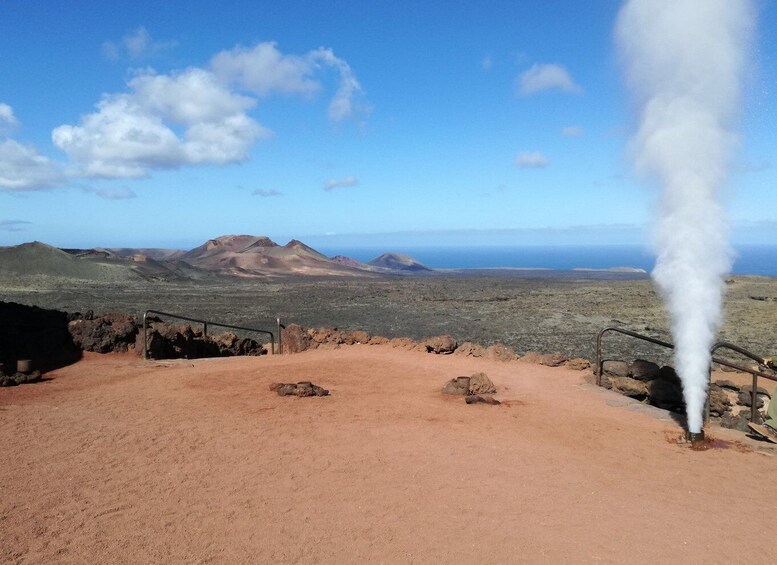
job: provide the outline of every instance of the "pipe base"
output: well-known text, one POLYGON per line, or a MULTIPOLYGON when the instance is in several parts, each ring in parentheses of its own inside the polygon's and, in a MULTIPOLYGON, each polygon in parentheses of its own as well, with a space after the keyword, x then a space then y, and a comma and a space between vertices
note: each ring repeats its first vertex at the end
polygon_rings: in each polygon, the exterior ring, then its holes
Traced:
POLYGON ((693 444, 699 443, 704 441, 705 437, 704 429, 699 432, 689 432, 691 431, 686 432, 686 440, 693 444))

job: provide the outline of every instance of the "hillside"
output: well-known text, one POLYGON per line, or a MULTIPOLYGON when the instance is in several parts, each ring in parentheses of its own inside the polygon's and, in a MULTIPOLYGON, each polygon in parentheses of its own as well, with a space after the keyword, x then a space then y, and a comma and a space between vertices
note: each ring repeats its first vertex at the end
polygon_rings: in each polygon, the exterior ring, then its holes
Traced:
POLYGON ((383 275, 419 273, 432 270, 410 257, 397 254, 384 254, 367 264, 342 256, 329 258, 295 238, 282 246, 267 237, 246 235, 227 235, 212 239, 188 251, 150 248, 117 248, 61 249, 39 242, 35 242, 9 247, 0 247, 0 275, 11 277, 44 277, 101 282, 132 280, 166 281, 209 280, 225 276, 270 278, 298 276, 374 277, 383 275))

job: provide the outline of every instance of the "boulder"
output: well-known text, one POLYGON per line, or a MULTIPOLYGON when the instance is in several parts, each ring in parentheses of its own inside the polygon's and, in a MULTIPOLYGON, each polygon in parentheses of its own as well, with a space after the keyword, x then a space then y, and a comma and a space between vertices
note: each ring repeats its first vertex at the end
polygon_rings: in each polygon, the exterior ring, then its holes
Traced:
MULTIPOLYGON (((752 396, 750 392, 745 392, 743 391, 738 394, 737 399, 737 404, 748 407, 752 407, 752 396)), ((756 394, 756 408, 759 409, 763 407, 765 403, 761 397, 756 394)))
POLYGON ((643 399, 648 396, 648 391, 646 383, 637 380, 630 377, 613 377, 610 379, 612 386, 612 390, 629 397, 637 399, 643 399))
POLYGON ((535 351, 526 351, 520 359, 524 362, 528 363, 539 364, 543 354, 535 351))
MULTIPOLYGON (((767 398, 771 399, 771 394, 764 388, 758 385, 757 390, 757 396, 763 396, 767 398)), ((750 394, 752 390, 752 384, 748 384, 742 386, 740 390, 749 394, 750 394)))
POLYGON ((295 396, 300 397, 327 396, 329 395, 329 391, 309 381, 301 381, 297 383, 272 383, 269 387, 271 391, 275 391, 280 396, 295 396))
POLYGON ((466 404, 476 404, 480 403, 492 405, 499 405, 501 402, 488 395, 468 395, 465 399, 466 404))
POLYGON ((281 331, 281 340, 283 353, 297 353, 305 351, 310 348, 310 337, 303 327, 297 324, 289 324, 286 328, 281 331))
POLYGON ((723 416, 725 413, 730 411, 730 400, 724 390, 713 386, 708 390, 708 397, 710 414, 714 416, 723 416))
POLYGON ((100 353, 119 352, 126 352, 130 347, 134 347, 137 336, 140 331, 140 324, 135 316, 118 313, 111 313, 96 317, 93 313, 88 312, 88 317, 72 319, 68 324, 68 330, 74 343, 82 350, 100 353))
POLYGON ((735 415, 731 412, 727 412, 721 416, 720 426, 724 428, 733 429, 737 430, 741 432, 748 433, 749 429, 748 425, 749 421, 742 413, 735 415))
POLYGON ((561 353, 551 353, 542 355, 539 360, 539 364, 546 366, 553 367, 557 367, 562 365, 569 359, 561 353))
POLYGON ((449 354, 453 353, 458 345, 456 340, 449 335, 442 335, 427 339, 420 344, 426 351, 426 352, 438 354, 449 354))
POLYGON ((465 395, 469 394, 469 377, 457 377, 448 381, 443 385, 442 390, 443 394, 456 395, 465 395))
POLYGON ((726 379, 719 379, 714 382, 715 385, 723 389, 729 390, 735 392, 740 392, 740 387, 731 381, 726 379))
POLYGON ((613 360, 605 360, 602 365, 602 370, 604 374, 615 377, 624 378, 629 376, 629 364, 623 361, 613 360))
POLYGON ((453 353, 454 355, 458 355, 476 357, 484 357, 486 354, 486 350, 483 346, 469 342, 464 342, 457 347, 453 353))
POLYGON ((682 389, 679 385, 659 378, 646 382, 650 404, 664 409, 671 410, 684 407, 684 401, 682 389))
POLYGON ((501 361, 511 361, 517 359, 518 357, 512 349, 501 343, 495 343, 486 349, 486 353, 485 357, 489 359, 501 361))
POLYGON ((390 345, 395 348, 406 349, 412 349, 416 347, 417 343, 412 338, 406 337, 399 337, 397 338, 392 338, 389 342, 390 345))
POLYGON ((565 365, 568 368, 574 370, 585 370, 591 368, 591 363, 588 359, 582 358, 574 358, 567 361, 565 365))
POLYGON ((664 380, 675 383, 679 385, 681 384, 681 380, 672 366, 662 366, 659 372, 658 377, 664 380))
POLYGON ((655 363, 641 359, 637 359, 629 365, 629 376, 638 380, 647 382, 656 379, 660 371, 660 367, 655 363))
POLYGON ((365 344, 369 343, 371 339, 368 332, 361 330, 355 330, 346 333, 346 339, 352 344, 365 344))
POLYGON ((470 395, 485 394, 491 394, 496 392, 495 386, 486 374, 481 372, 477 372, 469 377, 469 384, 468 391, 470 395))

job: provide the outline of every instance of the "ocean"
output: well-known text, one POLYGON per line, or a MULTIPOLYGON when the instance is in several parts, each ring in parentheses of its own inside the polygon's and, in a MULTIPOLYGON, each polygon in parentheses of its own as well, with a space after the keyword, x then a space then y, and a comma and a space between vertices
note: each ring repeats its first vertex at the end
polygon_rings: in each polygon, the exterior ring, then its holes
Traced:
MULTIPOLYGON (((580 269, 608 269, 627 267, 652 271, 656 258, 641 245, 601 245, 597 246, 533 246, 511 247, 408 247, 403 249, 383 248, 317 248, 327 256, 344 255, 366 263, 384 253, 403 253, 434 269, 465 269, 512 268, 567 270, 580 269)), ((735 245, 736 257, 731 274, 777 276, 777 245, 735 245)))

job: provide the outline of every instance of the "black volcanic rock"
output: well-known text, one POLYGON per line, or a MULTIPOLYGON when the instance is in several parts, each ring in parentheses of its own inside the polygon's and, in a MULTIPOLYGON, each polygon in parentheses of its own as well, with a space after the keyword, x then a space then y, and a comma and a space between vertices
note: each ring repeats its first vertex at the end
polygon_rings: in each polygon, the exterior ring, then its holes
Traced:
POLYGON ((374 266, 399 271, 410 271, 414 272, 423 271, 433 271, 415 259, 407 255, 395 253, 386 253, 370 261, 368 264, 374 266))

